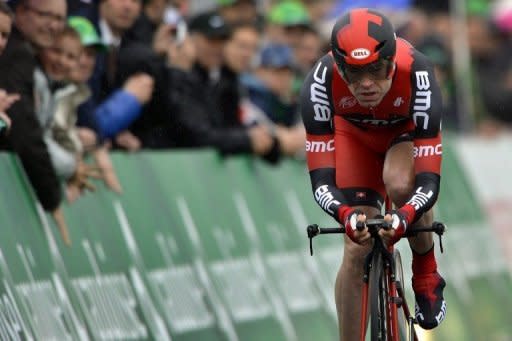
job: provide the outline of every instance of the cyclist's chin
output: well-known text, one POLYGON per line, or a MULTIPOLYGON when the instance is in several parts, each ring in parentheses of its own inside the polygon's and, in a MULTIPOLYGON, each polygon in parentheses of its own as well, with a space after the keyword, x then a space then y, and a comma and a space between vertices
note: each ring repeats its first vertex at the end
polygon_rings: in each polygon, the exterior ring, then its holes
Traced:
POLYGON ((358 96, 356 97, 359 103, 362 107, 376 107, 382 100, 382 96, 374 95, 376 96, 358 96))

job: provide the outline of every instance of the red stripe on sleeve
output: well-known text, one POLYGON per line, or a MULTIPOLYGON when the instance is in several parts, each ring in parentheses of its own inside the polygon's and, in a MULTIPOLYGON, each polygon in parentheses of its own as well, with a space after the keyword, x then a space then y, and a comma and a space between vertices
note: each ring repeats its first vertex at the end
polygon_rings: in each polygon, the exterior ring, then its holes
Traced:
POLYGON ((440 174, 441 167, 442 153, 442 149, 441 136, 439 133, 435 138, 430 138, 420 139, 414 140, 414 147, 413 152, 415 163, 415 170, 416 174, 424 172, 429 172, 437 174, 440 174))
POLYGON ((307 134, 306 139, 306 151, 308 168, 310 171, 321 168, 335 168, 335 155, 334 136, 333 134, 323 135, 315 135, 307 134))

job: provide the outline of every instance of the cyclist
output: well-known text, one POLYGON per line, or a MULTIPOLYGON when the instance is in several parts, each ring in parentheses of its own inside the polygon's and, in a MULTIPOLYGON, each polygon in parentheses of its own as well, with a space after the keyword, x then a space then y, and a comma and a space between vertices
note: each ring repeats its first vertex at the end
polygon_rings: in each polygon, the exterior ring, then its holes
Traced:
MULTIPOLYGON (((335 283, 335 293, 341 337, 344 341, 357 339, 360 315, 363 260, 369 249, 370 234, 366 228, 360 232, 356 230, 356 222, 380 214, 386 193, 397 208, 386 213, 385 218, 392 222, 392 230, 379 232, 387 244, 394 244, 408 229, 414 229, 415 225, 429 226, 433 221, 432 208, 439 194, 442 152, 441 135, 441 94, 435 78, 432 64, 406 41, 396 37, 392 24, 384 15, 372 9, 355 9, 340 17, 332 29, 331 50, 318 61, 305 80, 301 94, 301 110, 307 133, 307 161, 315 200, 329 214, 346 227, 344 257, 335 283)), ((437 272, 432 233, 422 233, 408 239, 413 255, 412 269, 413 273, 412 283, 416 301, 416 317, 421 327, 432 330, 445 318, 446 306, 443 296, 445 281, 437 272)))

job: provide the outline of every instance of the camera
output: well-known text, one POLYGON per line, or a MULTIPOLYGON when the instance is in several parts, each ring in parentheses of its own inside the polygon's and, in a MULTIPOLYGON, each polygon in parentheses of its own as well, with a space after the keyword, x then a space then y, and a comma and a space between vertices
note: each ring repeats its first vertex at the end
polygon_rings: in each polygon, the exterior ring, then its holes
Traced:
POLYGON ((185 39, 187 35, 187 25, 185 21, 181 15, 178 10, 172 7, 168 7, 164 13, 163 21, 164 23, 173 27, 172 31, 174 40, 174 42, 178 45, 182 44, 185 39))

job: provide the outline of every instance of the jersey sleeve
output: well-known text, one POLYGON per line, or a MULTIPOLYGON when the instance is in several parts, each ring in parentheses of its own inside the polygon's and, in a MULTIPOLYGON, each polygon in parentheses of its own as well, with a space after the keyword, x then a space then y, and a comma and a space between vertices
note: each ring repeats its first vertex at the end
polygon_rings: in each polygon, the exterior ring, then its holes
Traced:
POLYGON ((409 222, 414 222, 433 206, 437 200, 440 188, 440 176, 442 156, 441 126, 442 112, 442 98, 440 89, 436 79, 433 66, 424 55, 414 50, 414 60, 411 73, 412 94, 411 111, 415 127, 413 138, 414 145, 413 150, 415 169, 415 187, 413 193, 403 208, 407 211, 409 222))
POLYGON ((300 111, 306 131, 306 154, 308 167, 315 200, 322 209, 337 220, 341 222, 342 213, 348 210, 347 202, 342 193, 337 187, 335 181, 335 154, 333 122, 334 107, 332 101, 331 83, 332 84, 333 61, 331 55, 326 55, 317 62, 304 81, 300 95, 300 111))

